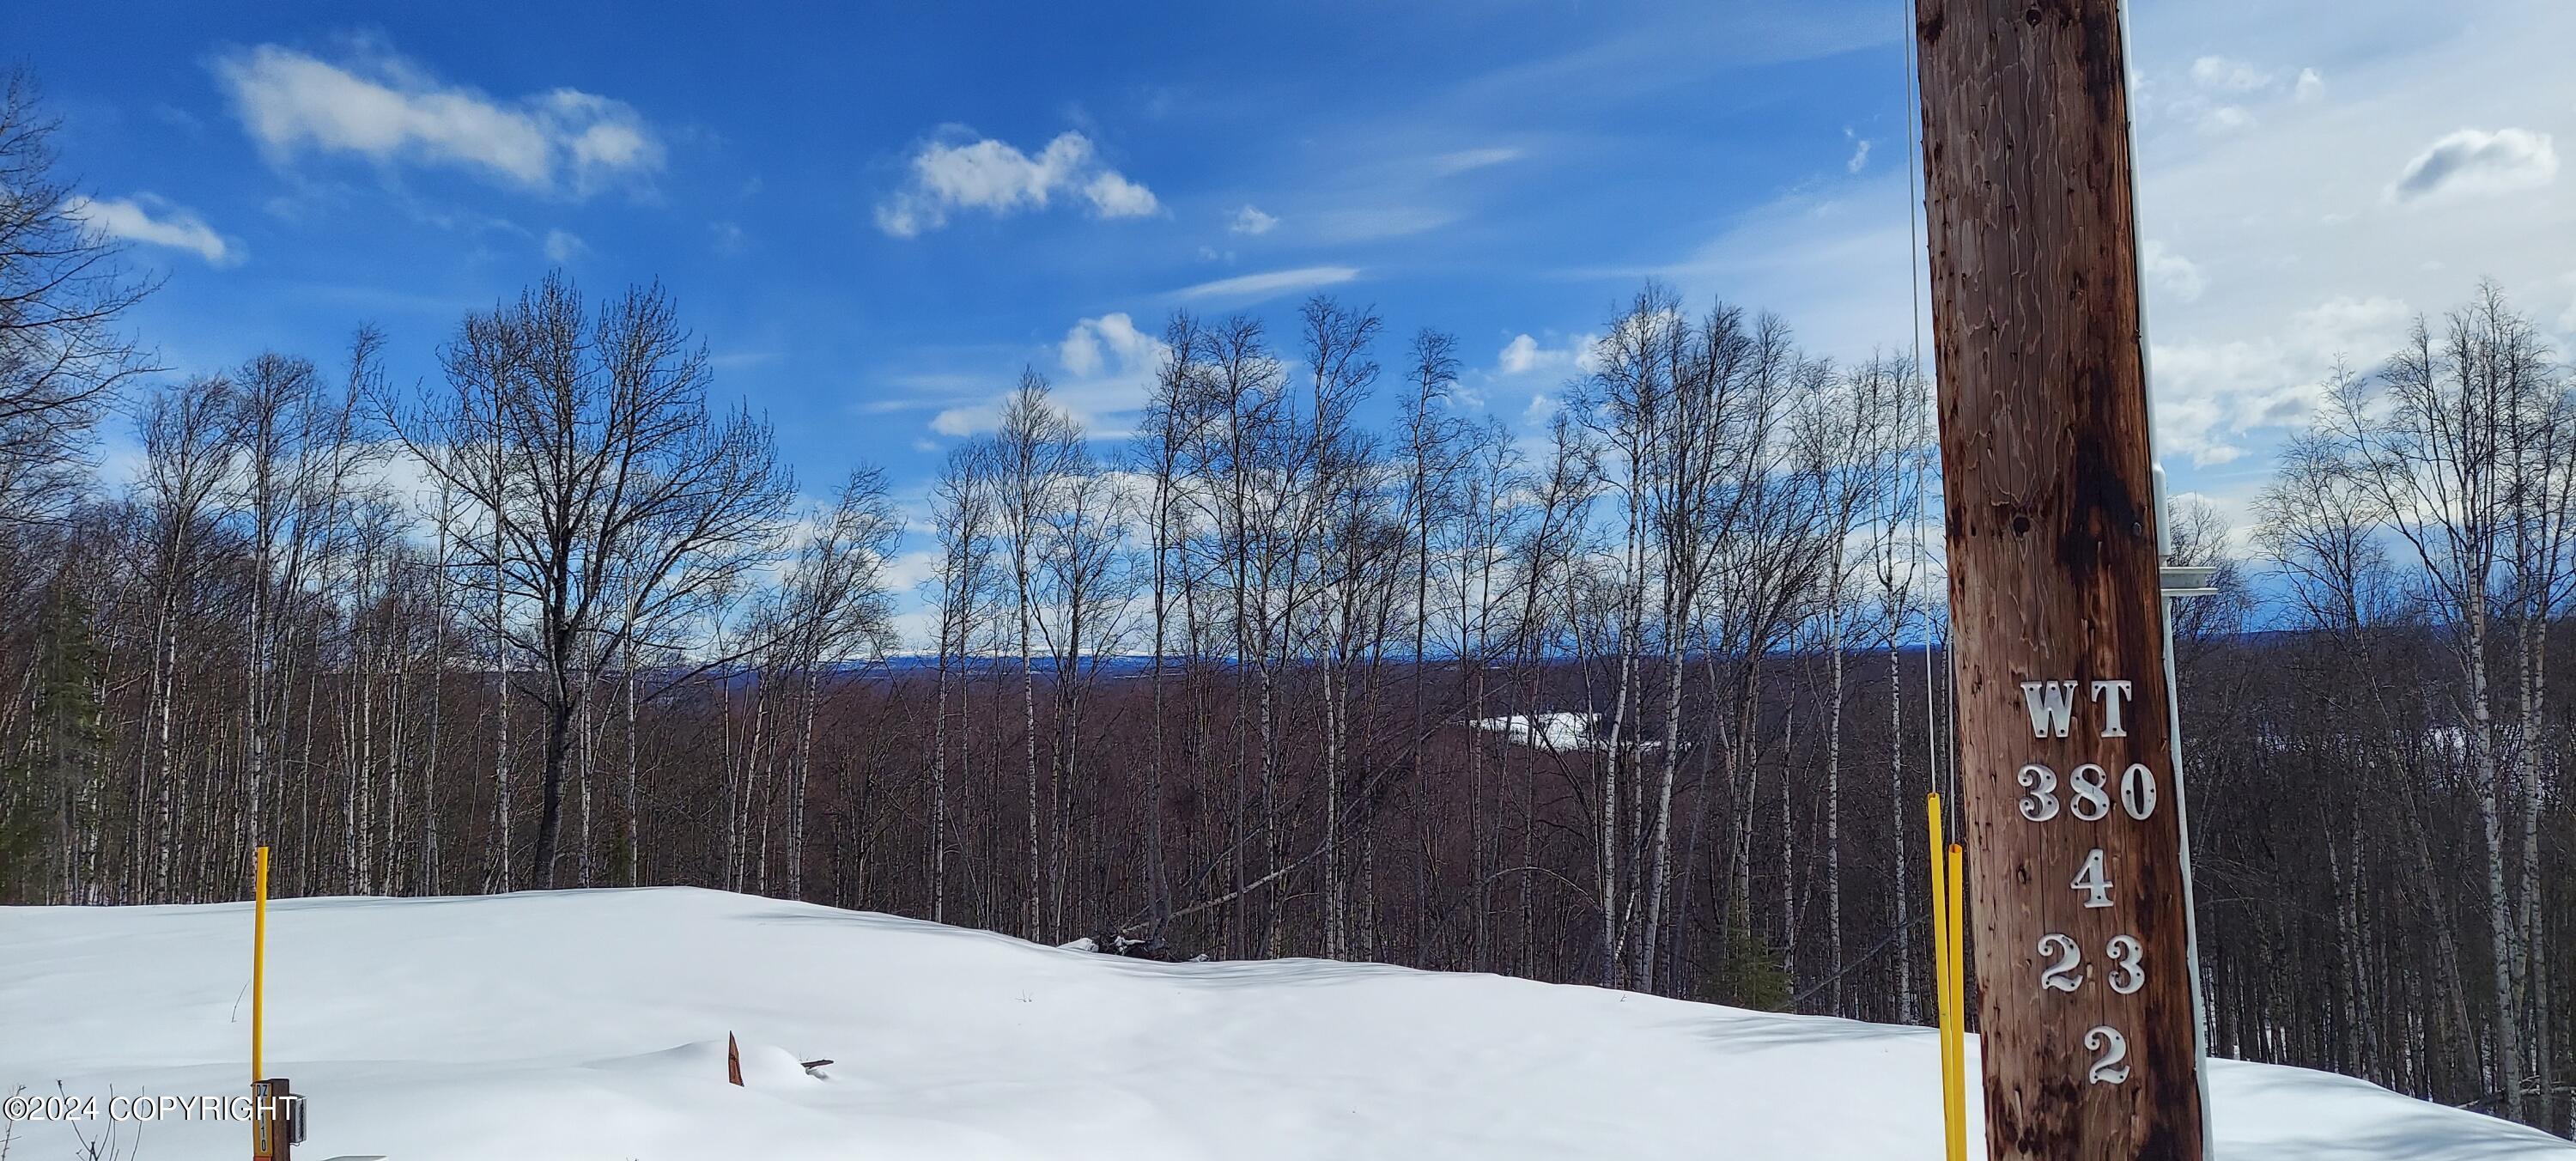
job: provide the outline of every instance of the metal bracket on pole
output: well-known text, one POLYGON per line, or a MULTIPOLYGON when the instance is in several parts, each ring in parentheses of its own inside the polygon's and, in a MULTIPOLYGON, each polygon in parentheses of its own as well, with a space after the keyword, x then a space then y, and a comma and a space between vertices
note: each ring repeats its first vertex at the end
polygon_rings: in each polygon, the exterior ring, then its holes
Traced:
POLYGON ((2160 585, 2163 595, 2168 598, 2194 598, 2218 595, 2222 591, 2209 583, 2217 571, 2216 566, 2189 566, 2163 565, 2160 569, 2160 585))
POLYGON ((2220 590, 2208 584, 2217 571, 2216 566, 2187 566, 2170 564, 2173 554, 2170 531, 2172 524, 2170 503, 2167 497, 2166 474, 2160 463, 2152 468, 2158 518, 2157 535, 2160 566, 2160 589, 2166 598, 2193 598, 2218 595, 2220 590))

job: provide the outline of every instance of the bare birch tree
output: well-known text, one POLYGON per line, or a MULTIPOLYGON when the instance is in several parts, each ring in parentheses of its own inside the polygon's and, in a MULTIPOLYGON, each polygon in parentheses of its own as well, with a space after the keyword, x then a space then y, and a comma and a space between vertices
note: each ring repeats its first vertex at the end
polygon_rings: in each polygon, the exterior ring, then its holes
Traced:
POLYGON ((592 312, 569 281, 557 275, 490 313, 470 316, 446 354, 449 391, 416 407, 388 407, 400 440, 440 478, 493 515, 492 541, 466 537, 468 568, 520 609, 496 628, 537 670, 521 689, 545 711, 544 762, 531 882, 556 883, 565 779, 576 719, 597 682, 641 625, 665 624, 771 557, 793 484, 777 460, 767 424, 744 412, 715 414, 707 402, 711 379, 703 347, 694 345, 659 288, 634 288, 592 312))

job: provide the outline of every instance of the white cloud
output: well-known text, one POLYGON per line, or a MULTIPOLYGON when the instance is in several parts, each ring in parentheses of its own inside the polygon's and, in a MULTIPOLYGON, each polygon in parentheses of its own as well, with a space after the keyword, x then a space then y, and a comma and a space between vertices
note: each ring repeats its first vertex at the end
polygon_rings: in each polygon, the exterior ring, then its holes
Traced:
POLYGON ((1856 174, 1864 168, 1873 145, 1873 140, 1855 137, 1846 129, 1846 137, 1854 141, 1854 150, 1846 163, 1846 172, 1856 174))
POLYGON ((2199 126, 2205 133, 2225 133, 2246 129, 2253 124, 2253 117, 2245 108, 2235 105, 2218 105, 2209 108, 2202 113, 2199 120, 2199 126))
MULTIPOLYGON (((1154 375, 1170 349, 1160 339, 1137 328, 1130 313, 1114 312, 1076 321, 1056 346, 1050 398, 1096 438, 1112 438, 1125 434, 1130 419, 1146 405, 1154 375)), ((962 437, 993 429, 998 423, 1007 393, 995 393, 940 409, 930 420, 930 430, 947 437, 962 437)))
POLYGON ((63 206, 63 212, 100 233, 124 240, 191 251, 213 266, 227 266, 240 261, 239 250, 192 211, 145 192, 130 199, 94 199, 76 196, 63 206))
POLYGON ((980 403, 972 405, 944 409, 935 415, 931 423, 932 429, 940 434, 952 437, 965 437, 993 427, 998 421, 999 407, 991 403, 980 403))
POLYGON ((776 350, 751 349, 719 352, 709 355, 709 365, 720 370, 754 367, 772 363, 783 357, 783 352, 776 350))
POLYGON ((898 553, 886 562, 880 579, 895 593, 911 592, 930 582, 939 575, 942 562, 942 554, 930 549, 917 549, 898 553))
POLYGON ((242 123, 273 161, 289 160, 300 150, 353 153, 378 161, 460 166, 526 189, 584 195, 613 179, 653 172, 663 164, 664 147, 634 109, 621 101, 566 88, 503 103, 468 88, 445 84, 405 60, 378 51, 343 66, 271 43, 223 55, 212 66, 242 123))
POLYGON ((950 140, 932 140, 911 157, 909 181, 877 206, 874 219, 882 232, 904 239, 944 227, 952 210, 979 210, 1001 217, 1048 206, 1057 195, 1079 195, 1102 218, 1149 216, 1159 211, 1160 203, 1148 188, 1101 164, 1091 141, 1081 133, 1069 131, 1057 136, 1034 156, 995 138, 964 140, 967 131, 953 125, 941 131, 950 140))
POLYGON ((2399 346, 2416 309, 2437 312, 2466 300, 2481 276, 2492 276, 2545 320, 2566 305, 2549 281, 2576 267, 2576 207, 2549 188, 2473 205, 2452 201, 2446 162, 2467 160, 2484 140, 2466 141, 2427 165, 2419 184, 2439 190, 2409 200, 2394 188, 2410 163, 2468 126, 2533 130, 2525 149, 2488 149, 2472 186, 2521 170, 2520 181, 2539 181, 2538 131, 2555 130, 2545 111, 2576 107, 2576 75, 2556 66, 2557 46, 2576 33, 2576 10, 2542 0, 2498 0, 2494 19, 2464 24, 2443 7, 2379 0, 2339 7, 2336 22, 2319 22, 2226 0, 2181 0, 2133 8, 2140 72, 2160 79, 2138 137, 2138 220, 2170 249, 2143 248, 2158 445, 2178 487, 2224 492, 2261 485, 2278 441, 2306 425, 2338 356, 2365 374, 2399 346), (2199 68, 2193 54, 2157 60, 2152 45, 2203 42, 2210 28, 2227 27, 2229 43, 2265 45, 2259 69, 2199 68), (2204 132, 2209 101, 2244 107, 2250 122, 2230 134, 2204 132), (2268 74, 2270 85, 2249 93, 2203 86, 2250 72, 2268 74), (2202 277, 2197 296, 2186 295, 2191 281, 2170 259, 2187 256, 2202 277), (2458 78, 2473 74, 2493 83, 2463 87, 2458 78))
POLYGON ((2337 359, 2349 358, 2355 367, 2370 367, 2400 339, 2413 312, 2404 302, 2384 297, 2338 297, 2296 313, 2280 334, 2248 341, 2154 343, 2150 361, 2159 451, 2187 455, 2197 465, 2227 464, 2247 453, 2246 435, 2259 429, 2289 427, 2304 421, 2320 398, 2321 385, 2337 359))
POLYGON ((1186 298, 1234 298, 1255 299, 1342 283, 1356 279, 1360 273, 1356 268, 1341 266, 1318 266, 1246 275, 1202 283, 1182 289, 1177 295, 1186 298))
POLYGON ((741 253, 747 247, 747 235, 738 223, 728 220, 719 220, 709 224, 711 244, 716 253, 723 256, 733 256, 741 253))
POLYGON ((1565 373, 1592 370, 1594 353, 1599 336, 1587 335, 1572 337, 1563 347, 1549 348, 1527 332, 1517 335, 1498 352, 1495 372, 1496 376, 1513 376, 1539 372, 1565 373))
POLYGON ((566 90, 557 90, 548 99, 568 124, 582 124, 582 128, 566 142, 576 170, 622 170, 658 164, 659 147, 622 104, 603 97, 566 90))
POLYGON ((1067 371, 1078 377, 1093 377, 1113 362, 1118 369, 1128 371, 1151 367, 1165 349, 1161 341, 1136 329, 1129 314, 1118 312, 1077 321, 1059 345, 1059 359, 1067 371))
POLYGON ((1055 400, 1097 437, 1123 436, 1149 399, 1154 377, 1170 350, 1159 338, 1138 329, 1129 313, 1115 312, 1076 321, 1059 345, 1058 360, 1063 374, 1054 385, 1055 400))
POLYGON ((1507 163, 1525 156, 1525 151, 1516 147, 1489 147, 1455 151, 1439 155, 1432 159, 1432 168, 1437 175, 1448 176, 1507 163))
POLYGON ((2197 301, 2207 284, 2197 265, 2181 255, 2172 251, 2160 241, 2148 240, 2141 245, 2141 267, 2148 282, 2166 290, 2183 302, 2197 301))
POLYGON ((2132 73, 2133 96, 2132 111, 2146 125, 2168 118, 2193 126, 2206 135, 2225 135, 2248 131, 2257 124, 2256 108, 2274 104, 2289 96, 2306 103, 2321 94, 2323 81, 2315 68, 2301 69, 2291 81, 2280 71, 2237 58, 2205 54, 2194 59, 2176 75, 2142 68, 2132 73))
POLYGON ((2249 93, 2269 89, 2278 79, 2271 73, 2245 61, 2219 56, 2209 55, 2196 58, 2190 69, 2190 75, 2195 83, 2206 89, 2228 93, 2249 93))
POLYGON ((1260 235, 1268 232, 1278 224, 1278 218, 1251 205, 1247 204, 1238 209, 1229 225, 1229 231, 1237 234, 1260 235))
POLYGON ((561 229, 549 229, 543 239, 543 251, 549 262, 559 265, 565 264, 588 249, 587 244, 577 236, 561 229))
POLYGON ((1159 210, 1159 203, 1151 191, 1115 172, 1103 172, 1086 184, 1085 193, 1101 217, 1108 218, 1151 216, 1159 210))
POLYGON ((2517 128, 2502 129, 2492 132, 2467 127, 2446 135, 2409 161, 2389 192, 2394 200, 2411 201, 2438 194, 2502 193, 2545 186, 2554 181, 2558 166, 2551 135, 2517 128))
POLYGON ((1005 214, 1030 205, 1044 206, 1052 192, 1074 182, 1078 169, 1090 160, 1091 145, 1081 134, 1069 132, 1057 137, 1035 157, 996 139, 983 139, 960 145, 933 143, 924 147, 911 161, 917 189, 933 211, 949 206, 984 209, 1005 214))

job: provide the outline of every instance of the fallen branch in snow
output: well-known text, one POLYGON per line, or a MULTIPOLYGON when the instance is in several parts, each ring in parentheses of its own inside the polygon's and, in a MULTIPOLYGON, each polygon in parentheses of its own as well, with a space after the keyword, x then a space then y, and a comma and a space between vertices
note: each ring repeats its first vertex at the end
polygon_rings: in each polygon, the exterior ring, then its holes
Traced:
POLYGON ((1142 939, 1134 938, 1104 927, 1098 934, 1063 945, 1066 949, 1163 962, 1203 962, 1208 958, 1204 953, 1187 957, 1170 947, 1159 934, 1142 939))
MULTIPOLYGON (((1231 902, 1297 871, 1322 853, 1324 848, 1319 845, 1316 849, 1243 886, 1163 916, 1159 922, 1165 922, 1215 908, 1231 902)), ((1132 922, 1120 929, 1122 932, 1138 930, 1154 920, 1132 922)))
POLYGON ((1929 914, 1917 914, 1903 929, 1891 934, 1872 947, 1847 960, 1842 969, 1791 997, 1783 1007, 1784 1011, 1797 1012, 1803 1001, 1832 986, 1852 972, 1874 960, 1878 955, 1901 940, 1911 937, 1915 929, 1925 925, 1929 918, 1929 914))
MULTIPOLYGON (((1294 873, 1324 854, 1329 845, 1319 843, 1314 849, 1260 877, 1223 894, 1165 914, 1155 915, 1150 911, 1115 929, 1122 934, 1152 928, 1157 931, 1172 920, 1205 911, 1227 904, 1294 873)), ((1379 796, 1391 790, 1398 776, 1412 771, 1411 755, 1417 754, 1423 741, 1454 723, 1440 722, 1427 727, 1408 745, 1404 758, 1366 772, 1350 801, 1336 817, 1340 826, 1350 826, 1366 810, 1374 806, 1379 796)), ((1248 834, 1221 848, 1208 864, 1208 872, 1218 868, 1238 848, 1254 836, 1248 834)))

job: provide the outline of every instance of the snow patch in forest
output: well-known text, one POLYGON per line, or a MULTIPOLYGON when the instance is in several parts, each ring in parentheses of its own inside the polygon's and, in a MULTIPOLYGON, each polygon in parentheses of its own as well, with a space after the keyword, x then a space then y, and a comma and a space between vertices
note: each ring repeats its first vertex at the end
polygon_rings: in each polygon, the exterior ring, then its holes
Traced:
MULTIPOLYGON (((1241 1159, 1918 1159, 1940 1156, 1936 1038, 1929 1030, 1757 1013, 1591 988, 1313 960, 1171 964, 1063 949, 923 922, 702 890, 667 888, 410 900, 337 898, 279 901, 270 916, 267 1066, 312 1100, 307 1157, 381 1153, 399 1161, 585 1161, 589 1159, 1241 1159), (727 1035, 737 1040, 746 1086, 724 1083, 727 1035)), ((251 914, 246 904, 116 908, 0 908, 0 1091, 189 1095, 242 1093, 247 1075, 251 914)), ((2395 1161, 2419 1158, 2568 1161, 2576 1150, 2536 1132, 2315 1071, 2218 1061, 2210 1071, 2213 1117, 2225 1161, 2395 1161)), ((196 1121, 145 1126, 136 1161, 240 1157, 246 1132, 235 1123, 196 1121)), ((61 1157, 74 1145, 65 1125, 18 1125, 10 1157, 61 1157)))
MULTIPOLYGON (((1531 715, 1511 715, 1475 719, 1474 726, 1481 730, 1501 733, 1513 743, 1558 753, 1609 749, 1609 726, 1598 714, 1582 711, 1557 711, 1531 715)), ((1661 747, 1661 741, 1637 738, 1632 724, 1622 745, 1634 752, 1652 752, 1661 747)))
POLYGON ((1512 743, 1558 752, 1587 750, 1595 747, 1595 715, 1584 712, 1554 712, 1532 715, 1511 715, 1476 719, 1473 725, 1482 730, 1502 733, 1512 743))

